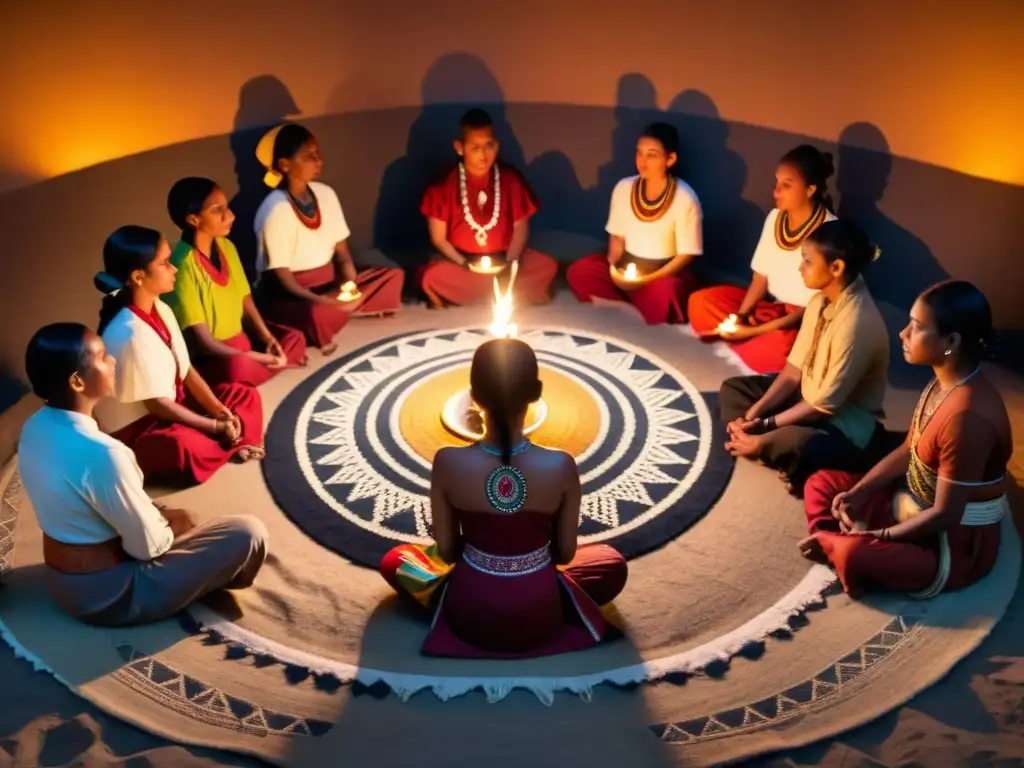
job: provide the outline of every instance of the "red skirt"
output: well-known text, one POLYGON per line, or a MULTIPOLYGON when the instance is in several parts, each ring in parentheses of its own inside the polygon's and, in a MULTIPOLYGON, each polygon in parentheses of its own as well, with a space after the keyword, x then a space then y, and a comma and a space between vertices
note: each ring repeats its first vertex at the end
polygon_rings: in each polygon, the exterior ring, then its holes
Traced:
POLYGON ((687 321, 685 309, 690 294, 696 289, 697 279, 689 267, 670 277, 663 277, 627 292, 620 289, 611 279, 607 254, 596 253, 579 259, 569 266, 567 273, 567 281, 576 298, 582 302, 588 302, 595 298, 610 301, 626 301, 632 303, 640 312, 647 324, 652 325, 687 321))
MULTIPOLYGON (((269 320, 301 331, 310 345, 320 348, 328 345, 353 316, 379 315, 400 310, 404 273, 398 268, 371 268, 359 272, 355 281, 364 298, 357 313, 349 313, 341 303, 333 305, 311 303, 290 294, 281 287, 273 276, 267 276, 260 292, 261 313, 269 320)), ((299 285, 316 293, 325 293, 336 289, 337 283, 333 261, 321 267, 291 273, 299 285)))
MULTIPOLYGON (((460 306, 493 302, 493 276, 477 274, 443 257, 435 259, 417 270, 420 287, 435 307, 460 306)), ((558 270, 558 262, 546 254, 527 248, 520 257, 520 265, 513 290, 516 301, 528 304, 542 304, 550 301, 550 288, 558 270)))
MULTIPOLYGON (((708 340, 720 340, 725 342, 749 368, 759 373, 778 373, 783 369, 798 334, 798 328, 773 331, 740 341, 730 342, 721 339, 716 332, 718 325, 730 315, 738 311, 746 294, 746 289, 734 286, 724 285, 698 290, 689 297, 688 312, 691 327, 697 335, 708 340)), ((762 300, 756 303, 753 314, 756 323, 763 324, 786 316, 800 308, 793 305, 762 300)))
MULTIPOLYGON (((269 367, 251 358, 245 353, 254 349, 249 336, 245 332, 221 342, 243 353, 229 357, 219 357, 211 355, 196 356, 193 363, 204 379, 211 386, 222 383, 240 383, 255 387, 260 386, 278 373, 282 369, 269 367)), ((303 333, 298 330, 267 321, 265 325, 281 346, 289 366, 300 366, 306 357, 306 343, 303 333)), ((260 344, 260 351, 264 350, 264 345, 260 344)))
MULTIPOLYGON (((832 502, 836 495, 851 489, 862 476, 834 470, 823 470, 812 475, 805 485, 804 498, 809 532, 817 538, 849 596, 860 597, 870 590, 914 592, 926 589, 932 584, 938 572, 938 535, 914 542, 886 542, 871 536, 842 533, 831 511, 832 502)), ((967 587, 985 576, 995 564, 1000 543, 1000 523, 982 526, 955 525, 947 532, 951 558, 951 570, 944 591, 967 587)), ((898 487, 894 486, 875 493, 866 503, 864 521, 872 531, 893 525, 892 498, 898 487)))
POLYGON ((386 553, 379 568, 386 581, 401 595, 433 611, 433 623, 422 650, 425 655, 461 658, 534 658, 588 648, 608 637, 613 629, 604 619, 599 607, 612 601, 625 586, 629 567, 620 553, 606 545, 581 546, 572 562, 565 566, 549 565, 536 572, 511 577, 486 574, 462 562, 452 566, 439 559, 434 548, 403 543, 386 553))
MULTIPOLYGON (((202 432, 182 424, 160 420, 151 415, 144 416, 112 434, 133 450, 146 482, 176 486, 201 484, 231 459, 240 448, 246 446, 263 446, 263 421, 262 402, 258 391, 249 385, 220 383, 211 387, 217 399, 238 416, 242 426, 242 439, 236 447, 226 449, 215 439, 202 432)), ((191 397, 186 397, 184 405, 198 412, 202 409, 191 397)))

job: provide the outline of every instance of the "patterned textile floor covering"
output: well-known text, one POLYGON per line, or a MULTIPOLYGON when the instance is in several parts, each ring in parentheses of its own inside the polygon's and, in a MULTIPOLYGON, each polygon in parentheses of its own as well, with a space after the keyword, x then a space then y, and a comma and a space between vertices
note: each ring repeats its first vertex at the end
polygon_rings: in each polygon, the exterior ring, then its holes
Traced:
POLYGON ((354 323, 341 336, 347 353, 311 372, 288 371, 263 388, 268 414, 279 404, 293 442, 291 455, 282 447, 276 415, 267 445, 276 456, 267 467, 229 465, 204 486, 176 494, 173 502, 207 516, 250 511, 270 528, 272 555, 254 590, 193 608, 189 620, 115 631, 82 627, 59 613, 44 592, 38 527, 12 466, 4 476, 0 536, 0 568, 11 568, 0 596, 0 630, 16 651, 107 712, 172 740, 244 752, 281 765, 401 763, 434 759, 462 765, 497 753, 538 764, 531 733, 558 733, 544 747, 550 759, 605 765, 610 755, 624 755, 618 765, 700 765, 729 761, 830 736, 873 719, 935 682, 982 641, 1002 615, 1013 594, 1020 569, 1020 540, 1008 522, 997 568, 977 586, 923 603, 896 596, 853 602, 835 591, 830 571, 802 561, 794 547, 803 530, 802 511, 768 470, 740 461, 730 475, 705 396, 735 370, 699 342, 672 328, 649 328, 615 310, 558 304, 523 314, 520 323, 550 371, 551 421, 537 440, 573 440, 585 477, 608 488, 613 503, 594 498, 584 535, 618 544, 632 554, 630 581, 611 613, 627 638, 582 653, 523 662, 463 662, 418 656, 427 624, 398 605, 375 572, 336 553, 367 562, 389 541, 423 536, 420 488, 424 455, 448 438, 434 424, 435 406, 417 428, 409 402, 436 403, 461 382, 473 329, 487 324, 486 311, 407 312, 397 319, 354 323), (590 407, 572 388, 585 387, 598 411, 585 430, 558 426, 564 402, 590 407), (361 465, 336 436, 366 425, 361 465), (395 499, 379 501, 386 472, 402 477, 395 499), (304 519, 305 504, 292 506, 291 493, 317 500, 321 508, 304 519), (633 460, 617 464, 610 436, 628 445, 633 460), (454 354, 431 374, 416 366, 443 358, 441 346, 454 354), (362 392, 359 409, 348 408, 347 385, 362 392), (416 384, 393 393, 405 371, 416 384), (666 510, 645 519, 643 506, 666 510))

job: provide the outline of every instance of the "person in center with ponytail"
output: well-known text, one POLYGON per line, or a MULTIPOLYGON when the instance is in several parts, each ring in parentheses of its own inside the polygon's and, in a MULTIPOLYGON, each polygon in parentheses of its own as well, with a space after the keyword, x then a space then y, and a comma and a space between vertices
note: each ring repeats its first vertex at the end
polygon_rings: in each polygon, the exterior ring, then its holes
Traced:
POLYGON ((690 296, 688 314, 693 333, 708 341, 724 340, 743 363, 755 372, 765 374, 782 372, 797 336, 805 309, 816 291, 805 284, 800 275, 801 244, 823 223, 835 220, 826 184, 834 171, 832 155, 807 144, 794 148, 780 160, 775 172, 774 207, 767 217, 751 263, 753 277, 749 286, 719 285, 697 291, 690 296))
POLYGON ((146 479, 157 484, 178 486, 202 483, 232 458, 243 461, 263 459, 262 439, 263 419, 261 398, 256 388, 240 383, 220 383, 211 388, 191 363, 182 333, 172 310, 159 297, 174 291, 176 270, 171 261, 171 247, 158 231, 129 224, 116 230, 105 242, 103 253, 104 270, 95 276, 95 286, 105 294, 97 330, 116 363, 116 396, 121 408, 100 417, 107 432, 114 423, 127 424, 111 434, 131 448, 146 479))
POLYGON ((425 655, 466 658, 527 658, 562 653, 592 646, 615 634, 598 607, 612 601, 625 586, 628 568, 622 555, 606 544, 577 547, 581 491, 577 464, 570 454, 532 444, 523 434, 528 407, 542 396, 537 361, 533 348, 518 339, 496 339, 483 343, 474 353, 470 374, 472 397, 484 413, 485 437, 473 446, 440 448, 434 459, 431 482, 431 509, 434 543, 429 545, 400 544, 385 555, 380 566, 381 574, 403 598, 414 602, 432 616, 431 628, 422 649, 425 655))
POLYGON ((174 289, 166 298, 185 334, 194 363, 209 384, 238 382, 258 387, 286 367, 300 367, 306 364, 306 344, 303 334, 295 329, 265 321, 254 303, 248 282, 234 245, 228 238, 235 218, 223 190, 213 180, 188 176, 175 183, 168 196, 167 207, 171 219, 181 231, 181 239, 173 251, 171 261, 177 271, 174 289))
POLYGON ((729 439, 725 446, 733 455, 760 461, 777 470, 795 495, 800 496, 808 476, 818 469, 866 470, 891 448, 891 437, 880 421, 887 383, 889 344, 886 326, 861 274, 879 253, 859 227, 843 219, 824 223, 803 240, 800 270, 806 286, 816 292, 803 315, 799 333, 780 374, 728 378, 721 386, 719 398, 723 422, 728 425, 729 439))
POLYGON ((255 155, 268 170, 263 181, 273 189, 257 210, 254 225, 257 238, 257 268, 260 273, 257 293, 263 313, 270 321, 301 330, 309 343, 326 355, 337 349, 333 338, 353 316, 379 316, 399 311, 405 274, 400 269, 385 267, 357 269, 348 242, 350 231, 335 190, 318 180, 324 163, 314 134, 301 125, 287 123, 273 129, 262 138, 255 155))
POLYGON ((996 562, 1000 544, 1000 523, 1010 512, 1006 494, 1014 442, 1009 418, 1001 395, 981 370, 981 363, 991 356, 994 333, 990 305, 980 290, 966 281, 946 281, 927 288, 911 307, 909 322, 900 334, 904 358, 909 364, 931 366, 935 377, 921 394, 907 439, 863 476, 837 471, 820 471, 807 480, 805 502, 809 536, 798 544, 802 554, 814 561, 833 565, 848 595, 856 598, 875 590, 905 592, 920 599, 972 585, 988 573, 996 562))

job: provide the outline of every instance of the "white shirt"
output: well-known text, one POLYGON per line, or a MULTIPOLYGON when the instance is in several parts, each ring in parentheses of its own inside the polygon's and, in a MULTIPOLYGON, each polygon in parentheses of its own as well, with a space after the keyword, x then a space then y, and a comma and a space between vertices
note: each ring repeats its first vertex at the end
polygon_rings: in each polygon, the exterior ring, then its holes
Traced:
POLYGON ((111 432, 148 414, 143 401, 160 398, 176 399, 175 379, 178 374, 183 380, 190 369, 190 359, 185 341, 173 312, 166 304, 157 298, 154 307, 170 331, 173 353, 152 327, 128 308, 121 309, 102 334, 103 342, 116 361, 116 395, 121 407, 114 409, 105 404, 97 414, 106 430, 111 432))
POLYGON ((264 200, 256 213, 254 225, 257 242, 257 271, 262 272, 283 267, 296 272, 322 267, 333 259, 336 244, 347 239, 351 234, 337 195, 331 187, 319 182, 310 182, 309 187, 318 202, 321 218, 319 229, 310 229, 300 221, 285 191, 279 189, 271 192, 264 200))
POLYGON ((83 545, 98 544, 120 536, 125 553, 139 560, 148 561, 165 553, 172 545, 174 537, 169 525, 144 490, 142 473, 131 450, 121 442, 101 432, 94 418, 78 413, 45 406, 26 421, 19 440, 18 455, 19 472, 41 528, 49 537, 66 544, 83 545))
POLYGON ((620 180, 613 189, 606 231, 611 235, 621 237, 625 240, 625 251, 634 256, 655 261, 667 261, 679 255, 699 255, 703 253, 702 226, 702 210, 696 194, 688 184, 677 178, 674 196, 668 210, 654 222, 644 222, 637 218, 633 211, 630 199, 633 185, 638 176, 632 176, 620 180))
MULTIPOLYGON (((755 250, 751 263, 751 270, 767 277, 769 293, 779 302, 801 307, 805 307, 816 292, 805 285, 799 271, 799 266, 802 258, 800 246, 793 250, 786 250, 780 247, 776 241, 775 234, 776 221, 780 213, 779 209, 773 209, 766 218, 760 238, 755 250)), ((831 221, 837 218, 830 212, 826 212, 825 222, 831 221)))

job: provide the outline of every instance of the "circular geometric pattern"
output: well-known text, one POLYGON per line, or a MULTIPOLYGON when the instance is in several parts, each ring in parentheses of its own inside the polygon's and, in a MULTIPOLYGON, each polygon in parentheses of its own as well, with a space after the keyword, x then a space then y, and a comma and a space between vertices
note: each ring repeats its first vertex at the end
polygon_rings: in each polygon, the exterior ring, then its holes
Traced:
MULTIPOLYGON (((440 412, 451 395, 468 385, 468 370, 475 348, 491 336, 482 328, 469 328, 453 331, 428 331, 397 336, 370 344, 319 370, 290 393, 276 411, 266 434, 267 456, 262 465, 270 491, 284 512, 313 539, 354 561, 376 568, 383 554, 397 543, 430 541, 429 489, 432 452, 445 444, 465 444, 441 426, 440 412), (404 407, 409 400, 417 402, 414 415, 404 407), (448 382, 445 387, 430 387, 437 380, 448 382)), ((650 550, 677 536, 706 512, 727 484, 735 461, 721 447, 726 438, 717 418, 714 396, 701 393, 681 372, 650 353, 620 340, 582 331, 544 329, 520 334, 537 352, 549 413, 532 440, 573 453, 579 467, 582 489, 580 542, 607 542, 631 558, 650 550)))
POLYGON ((489 502, 495 510, 505 514, 510 514, 516 512, 524 506, 527 496, 527 484, 524 474, 514 466, 501 466, 494 470, 486 481, 486 494, 489 502))

